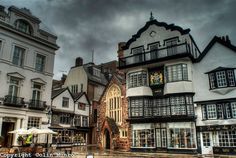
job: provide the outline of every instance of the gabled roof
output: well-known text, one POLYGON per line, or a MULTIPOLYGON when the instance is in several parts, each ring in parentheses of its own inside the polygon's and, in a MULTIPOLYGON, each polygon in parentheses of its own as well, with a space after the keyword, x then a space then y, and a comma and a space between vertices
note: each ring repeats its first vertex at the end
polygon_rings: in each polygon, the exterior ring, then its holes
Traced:
POLYGON ((106 93, 106 92, 111 85, 112 80, 114 80, 118 81, 119 84, 123 84, 125 81, 125 75, 118 71, 119 72, 116 72, 114 73, 109 81, 106 86, 105 89, 104 89, 102 94, 99 100, 100 103, 101 101, 101 100, 106 93))
POLYGON ((218 71, 229 70, 236 69, 231 67, 230 68, 228 67, 217 67, 217 68, 208 72, 206 72, 206 74, 218 71))
POLYGON ((168 24, 164 22, 160 22, 156 20, 150 20, 152 21, 148 21, 145 26, 138 31, 135 35, 134 34, 130 40, 128 40, 128 41, 124 47, 122 47, 124 51, 125 50, 128 49, 131 43, 134 43, 132 42, 136 41, 136 39, 140 37, 142 33, 148 29, 150 25, 154 25, 153 24, 157 26, 164 27, 167 29, 165 30, 178 31, 182 34, 180 35, 187 34, 190 32, 190 29, 184 29, 180 27, 175 25, 176 24, 168 24))
POLYGON ((73 98, 73 96, 68 88, 60 88, 62 89, 52 90, 52 94, 51 99, 54 99, 55 98, 65 91, 68 90, 72 98, 73 98))
POLYGON ((87 75, 89 80, 94 82, 97 83, 98 83, 105 86, 107 84, 107 80, 104 74, 104 73, 101 72, 100 74, 102 75, 99 77, 93 75, 93 69, 94 67, 100 70, 101 69, 97 68, 99 66, 94 65, 84 64, 83 66, 85 71, 87 75))
POLYGON ((216 42, 219 43, 224 46, 230 49, 231 49, 231 50, 236 52, 236 46, 232 45, 229 41, 221 39, 220 37, 216 36, 214 36, 214 37, 209 43, 204 50, 196 60, 196 62, 200 62, 209 51, 216 42))
POLYGON ((105 122, 106 120, 113 134, 119 134, 119 129, 114 119, 112 118, 106 117, 105 122))
POLYGON ((74 102, 78 101, 83 95, 85 95, 87 102, 90 104, 89 98, 88 97, 86 93, 87 92, 79 92, 81 93, 77 93, 73 94, 74 102))

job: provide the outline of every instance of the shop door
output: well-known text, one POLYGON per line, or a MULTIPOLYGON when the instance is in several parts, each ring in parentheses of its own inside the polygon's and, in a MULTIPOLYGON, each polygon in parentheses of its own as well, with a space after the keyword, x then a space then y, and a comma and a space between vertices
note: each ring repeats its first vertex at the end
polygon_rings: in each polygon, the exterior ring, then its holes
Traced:
POLYGON ((13 138, 13 134, 10 134, 7 132, 15 130, 14 129, 14 123, 12 122, 3 122, 2 127, 2 135, 4 139, 2 143, 2 146, 5 147, 11 147, 13 138))
POLYGON ((202 154, 213 154, 213 148, 212 133, 210 132, 202 132, 202 154))
POLYGON ((165 128, 156 128, 156 147, 159 148, 166 148, 167 147, 167 143, 166 130, 165 128))

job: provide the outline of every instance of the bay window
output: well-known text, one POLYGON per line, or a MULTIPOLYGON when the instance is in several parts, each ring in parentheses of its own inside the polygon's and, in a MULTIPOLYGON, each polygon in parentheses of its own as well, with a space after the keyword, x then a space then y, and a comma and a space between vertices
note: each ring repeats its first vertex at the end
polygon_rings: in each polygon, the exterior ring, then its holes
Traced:
POLYGON ((145 116, 143 117, 162 116, 176 116, 181 115, 190 116, 194 116, 194 111, 193 100, 192 95, 175 95, 177 96, 172 96, 164 98, 154 98, 154 99, 146 97, 134 97, 129 99, 129 117, 138 117, 145 116))
POLYGON ((143 86, 146 86, 147 84, 147 72, 143 71, 140 71, 138 72, 129 73, 128 76, 128 88, 143 86))
POLYGON ((187 64, 179 64, 175 65, 171 65, 166 67, 166 74, 167 82, 172 82, 179 81, 188 80, 188 73, 187 64))
POLYGON ((229 87, 234 87, 236 86, 235 81, 235 76, 234 69, 230 68, 217 68, 217 70, 221 70, 222 71, 218 71, 214 70, 208 73, 209 79, 210 89, 222 88, 229 87))

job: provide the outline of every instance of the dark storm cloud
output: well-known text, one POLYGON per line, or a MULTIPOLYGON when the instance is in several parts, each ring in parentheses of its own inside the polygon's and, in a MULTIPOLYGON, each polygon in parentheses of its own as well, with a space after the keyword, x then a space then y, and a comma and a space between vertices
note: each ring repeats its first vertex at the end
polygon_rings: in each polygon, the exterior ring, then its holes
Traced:
POLYGON ((79 56, 83 57, 86 63, 87 62, 91 61, 92 52, 94 49, 95 55, 95 62, 98 63, 105 62, 116 59, 117 43, 121 41, 126 41, 142 27, 144 26, 150 15, 151 10, 154 14, 155 18, 159 21, 163 21, 169 23, 174 23, 185 29, 188 28, 192 29, 191 33, 202 51, 214 35, 224 35, 228 34, 231 37, 232 43, 236 44, 236 31, 234 30, 235 26, 236 0, 230 0, 158 0, 86 0, 19 0, 15 1, 7 0, 3 0, 3 4, 8 5, 15 5, 21 7, 28 7, 34 15, 38 16, 47 26, 57 34, 58 38, 58 45, 61 47, 56 56, 55 67, 55 77, 59 78, 61 74, 61 71, 68 71, 74 64, 74 59, 79 56))

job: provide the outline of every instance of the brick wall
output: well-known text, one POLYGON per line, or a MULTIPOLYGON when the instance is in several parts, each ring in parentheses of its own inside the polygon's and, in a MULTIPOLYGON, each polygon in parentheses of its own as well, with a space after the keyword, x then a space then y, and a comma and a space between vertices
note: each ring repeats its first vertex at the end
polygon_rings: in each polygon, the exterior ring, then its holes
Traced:
MULTIPOLYGON (((98 139, 98 143, 101 148, 104 148, 104 146, 102 146, 102 142, 104 137, 104 133, 103 132, 107 127, 105 126, 106 112, 106 95, 109 88, 110 87, 115 84, 121 89, 121 94, 122 102, 121 100, 122 112, 122 123, 119 125, 117 125, 119 129, 126 129, 127 131, 128 136, 125 138, 121 138, 119 134, 110 134, 111 142, 111 149, 116 148, 116 149, 129 150, 130 148, 130 130, 129 123, 125 120, 128 119, 128 102, 126 98, 126 86, 122 80, 117 78, 116 76, 113 76, 110 82, 106 88, 104 93, 102 97, 101 98, 100 104, 98 108, 98 115, 99 115, 98 119, 99 135, 98 139)), ((123 79, 125 79, 124 76, 123 79)))

